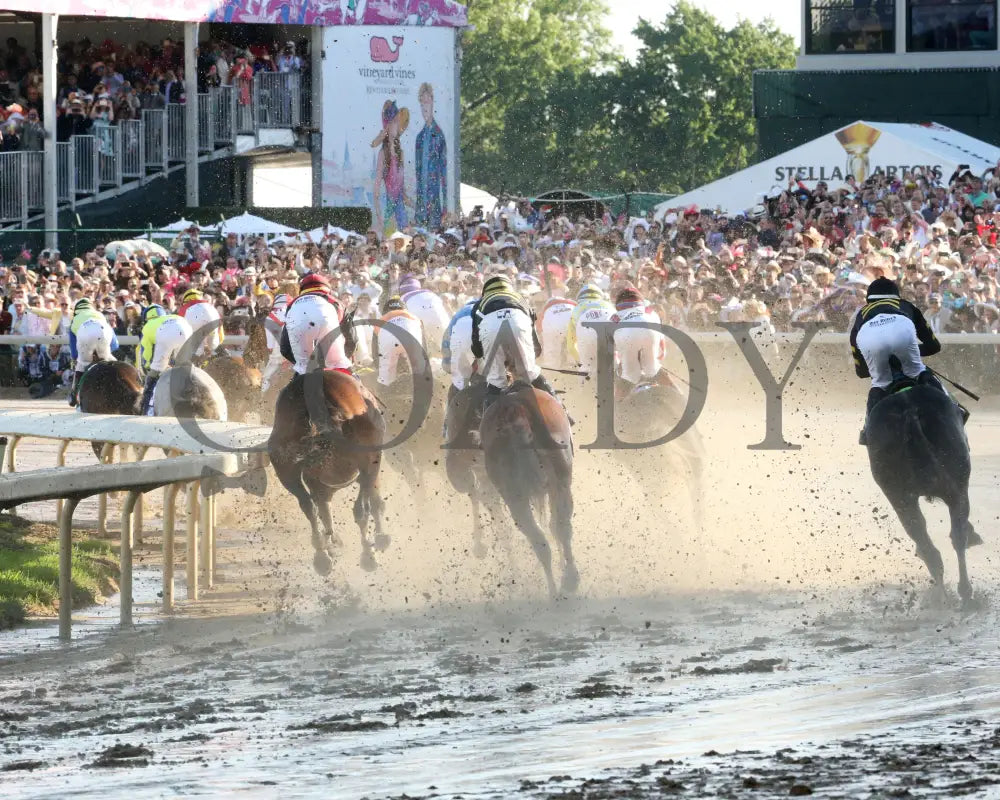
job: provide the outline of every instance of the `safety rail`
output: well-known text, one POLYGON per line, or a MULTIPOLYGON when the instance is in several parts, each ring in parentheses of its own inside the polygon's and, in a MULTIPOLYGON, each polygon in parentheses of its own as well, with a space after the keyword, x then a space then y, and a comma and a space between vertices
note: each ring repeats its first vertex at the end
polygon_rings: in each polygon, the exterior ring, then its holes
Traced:
MULTIPOLYGON (((145 109, 137 120, 122 120, 112 126, 97 120, 86 135, 75 135, 65 142, 57 142, 57 200, 62 207, 73 207, 107 192, 114 193, 141 184, 152 174, 167 172, 186 159, 185 104, 170 104, 162 109, 145 109)), ((254 136, 263 128, 293 128, 309 117, 302 110, 310 98, 302 90, 300 75, 291 73, 259 73, 241 89, 238 84, 214 87, 199 95, 198 128, 198 150, 201 157, 213 157, 216 152, 234 147, 238 136, 254 136)), ((0 152, 0 226, 15 223, 26 228, 32 214, 44 208, 44 154, 40 151, 0 152)))
POLYGON ((259 128, 286 128, 295 127, 300 124, 301 81, 299 73, 259 72, 254 77, 254 104, 256 123, 259 128))
MULTIPOLYGON (((199 598, 199 577, 209 589, 215 582, 215 535, 214 482, 220 478, 262 469, 266 466, 265 446, 271 429, 204 420, 184 420, 87 414, 73 411, 51 412, 43 416, 28 412, 0 410, 1 466, 6 470, 0 478, 0 508, 10 508, 23 503, 56 499, 60 528, 60 589, 69 592, 70 580, 72 515, 81 498, 98 495, 98 528, 106 534, 107 494, 128 489, 129 495, 121 510, 122 625, 131 624, 131 558, 133 541, 141 541, 143 513, 142 493, 165 486, 163 516, 163 608, 169 612, 173 604, 175 498, 181 486, 187 484, 187 597, 193 601, 199 598), (55 468, 17 473, 17 450, 24 438, 52 439, 60 441, 55 468), (104 442, 99 467, 65 468, 66 451, 72 441, 104 442), (173 457, 140 463, 150 448, 163 449, 173 457), (125 447, 135 448, 136 463, 124 463, 125 447), (120 464, 113 465, 115 448, 121 450, 120 464), (205 441, 191 434, 195 422, 205 441)), ((60 637, 70 638, 71 603, 63 593, 60 608, 60 637)))
POLYGON ((186 107, 182 104, 168 104, 166 109, 167 127, 167 162, 179 162, 185 160, 185 119, 184 112, 186 107))
POLYGON ((146 173, 146 163, 144 125, 142 121, 133 119, 120 121, 121 139, 121 172, 122 178, 144 178, 146 173))
POLYGON ((96 138, 92 135, 79 135, 70 138, 74 149, 74 158, 76 173, 76 181, 75 190, 78 196, 83 195, 96 195, 99 191, 99 180, 98 151, 96 138))

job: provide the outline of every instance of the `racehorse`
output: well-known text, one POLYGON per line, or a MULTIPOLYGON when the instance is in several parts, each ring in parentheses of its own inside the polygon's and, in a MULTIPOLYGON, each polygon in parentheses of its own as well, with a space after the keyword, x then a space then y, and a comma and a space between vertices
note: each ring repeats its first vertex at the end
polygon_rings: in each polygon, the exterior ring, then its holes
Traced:
POLYGON ((480 439, 487 474, 506 504, 516 525, 527 538, 544 570, 550 595, 555 598, 557 593, 553 576, 550 547, 543 532, 536 521, 535 514, 547 499, 550 513, 550 528, 558 543, 563 562, 562 591, 571 594, 578 587, 579 577, 571 547, 573 502, 572 488, 573 441, 566 412, 554 397, 521 381, 517 381, 494 400, 484 413, 480 428, 480 439))
POLYGON ((205 373, 212 378, 222 391, 225 397, 229 411, 229 417, 232 421, 246 422, 249 412, 256 410, 261 403, 261 374, 258 369, 250 367, 244 357, 234 356, 222 349, 206 361, 203 368, 205 373))
MULTIPOLYGON (((942 557, 928 535, 925 519, 919 507, 919 497, 940 498, 948 506, 951 522, 950 538, 957 555, 959 571, 958 593, 966 606, 972 601, 972 589, 966 569, 966 548, 983 543, 969 520, 970 507, 968 490, 971 462, 968 443, 959 412, 954 402, 938 386, 906 378, 894 368, 891 394, 872 408, 866 427, 869 457, 873 477, 895 510, 904 528, 917 547, 917 554, 924 562, 937 586, 943 591, 944 581, 942 557)), ((893 355, 889 364, 895 368, 898 362, 893 355)))
POLYGON ((333 529, 330 502, 337 489, 345 488, 356 480, 360 487, 354 507, 354 516, 360 530, 362 548, 361 567, 371 572, 377 566, 367 534, 369 519, 374 517, 376 531, 374 549, 381 551, 388 547, 390 539, 383 531, 384 504, 378 485, 381 456, 380 446, 384 440, 385 424, 372 396, 352 377, 334 370, 323 370, 296 377, 281 391, 276 405, 274 426, 268 442, 270 460, 280 482, 297 500, 311 527, 315 570, 322 575, 329 575, 333 565, 333 547, 340 541, 333 529), (314 386, 325 407, 325 415, 318 419, 311 416, 307 396, 314 386), (324 534, 320 534, 317 515, 322 522, 324 534))
MULTIPOLYGON (((79 410, 85 413, 123 415, 139 415, 141 397, 143 390, 143 382, 139 372, 135 366, 124 361, 109 360, 94 362, 83 374, 78 390, 79 410)), ((92 442, 95 454, 100 459, 104 442, 92 442)))
POLYGON ((162 373, 155 387, 151 404, 155 416, 166 417, 195 418, 228 421, 228 405, 221 389, 208 373, 190 364, 171 367, 162 373))
POLYGON ((487 551, 482 538, 482 526, 480 516, 481 502, 490 500, 493 490, 485 470, 483 455, 478 443, 482 415, 481 411, 486 393, 486 382, 481 379, 470 381, 463 389, 454 393, 448 403, 445 416, 446 437, 445 460, 446 473, 454 489, 461 494, 467 495, 472 505, 473 535, 473 555, 477 558, 485 558, 487 551))
MULTIPOLYGON (((702 484, 706 455, 700 432, 694 425, 679 437, 663 445, 651 448, 622 448, 615 451, 616 457, 626 465, 649 492, 662 489, 673 465, 665 463, 657 465, 657 461, 672 453, 677 455, 688 472, 688 486, 694 524, 699 531, 702 526, 702 484)), ((662 373, 656 379, 643 382, 631 388, 618 404, 620 428, 626 442, 649 442, 666 434, 671 426, 681 420, 687 400, 662 373)))

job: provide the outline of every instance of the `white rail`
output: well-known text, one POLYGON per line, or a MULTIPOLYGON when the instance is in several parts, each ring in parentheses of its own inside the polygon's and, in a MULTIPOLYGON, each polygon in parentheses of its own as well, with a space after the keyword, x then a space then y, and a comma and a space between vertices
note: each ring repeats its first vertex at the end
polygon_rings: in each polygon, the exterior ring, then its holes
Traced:
POLYGON ((267 462, 263 451, 271 429, 205 420, 188 420, 88 414, 74 411, 55 411, 45 414, 0 410, 1 465, 6 471, 0 478, 0 507, 8 508, 24 502, 56 498, 60 530, 60 637, 67 639, 71 637, 71 546, 72 516, 81 498, 99 495, 98 528, 106 533, 107 494, 121 489, 129 492, 121 511, 121 625, 131 625, 132 540, 141 541, 144 491, 164 487, 163 534, 163 607, 168 612, 173 606, 175 503, 180 485, 188 484, 187 533, 187 598, 198 600, 200 576, 210 589, 215 582, 215 509, 212 483, 221 476, 231 476, 263 468, 267 462), (17 448, 23 438, 59 439, 55 468, 17 473, 17 448), (71 441, 104 442, 100 467, 65 468, 65 453, 71 441), (174 457, 140 464, 150 447, 161 448, 174 457), (129 445, 135 449, 136 463, 113 464, 115 447, 121 450, 121 462, 129 445))

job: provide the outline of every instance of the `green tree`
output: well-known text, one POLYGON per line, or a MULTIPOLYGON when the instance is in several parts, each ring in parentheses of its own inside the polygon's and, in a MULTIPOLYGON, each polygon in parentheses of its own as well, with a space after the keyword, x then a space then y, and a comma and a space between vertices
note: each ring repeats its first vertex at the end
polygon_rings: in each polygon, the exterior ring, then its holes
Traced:
POLYGON ((643 43, 634 64, 621 65, 621 92, 615 126, 626 145, 628 169, 642 188, 673 192, 686 191, 751 164, 756 150, 756 128, 752 108, 752 77, 754 70, 791 68, 794 63, 795 46, 793 38, 779 31, 770 20, 755 25, 744 20, 728 31, 710 14, 683 0, 679 1, 659 27, 642 20, 634 32, 643 43))
MULTIPOLYGON (((462 88, 462 160, 463 180, 496 191, 525 192, 548 186, 555 164, 551 157, 557 141, 557 121, 539 117, 551 111, 553 97, 570 107, 565 89, 578 81, 583 86, 592 84, 595 77, 613 66, 609 33, 602 23, 609 9, 603 0, 472 0, 468 4, 471 30, 463 35, 462 88)), ((584 127, 594 124, 588 119, 584 127)))

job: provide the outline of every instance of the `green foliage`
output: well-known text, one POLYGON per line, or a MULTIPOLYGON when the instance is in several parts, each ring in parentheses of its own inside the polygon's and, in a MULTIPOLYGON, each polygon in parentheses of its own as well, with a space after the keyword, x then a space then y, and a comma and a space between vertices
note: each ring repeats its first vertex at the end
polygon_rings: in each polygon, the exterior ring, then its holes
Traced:
POLYGON ((642 20, 635 33, 643 44, 633 64, 613 54, 602 20, 608 9, 596 0, 573 3, 532 0, 479 0, 471 5, 470 20, 477 30, 465 38, 463 68, 463 179, 492 191, 526 194, 559 187, 607 190, 639 189, 677 193, 752 164, 756 149, 756 127, 752 112, 752 75, 755 70, 789 68, 794 64, 795 42, 768 21, 755 25, 745 21, 726 31, 711 14, 681 0, 658 26, 642 20))
MULTIPOLYGON (((17 518, 5 518, 0 525, 0 629, 21 623, 27 613, 54 614, 58 606, 58 543, 53 537, 55 531, 36 526, 17 518)), ((117 568, 112 558, 112 549, 106 541, 84 539, 73 543, 73 603, 75 607, 94 603, 106 592, 114 589, 113 579, 117 577, 117 568)))

